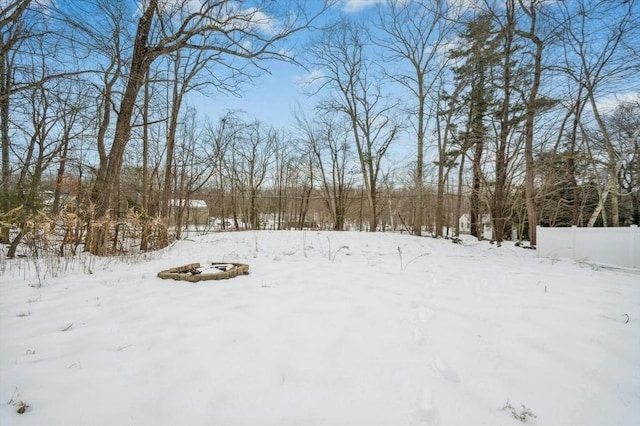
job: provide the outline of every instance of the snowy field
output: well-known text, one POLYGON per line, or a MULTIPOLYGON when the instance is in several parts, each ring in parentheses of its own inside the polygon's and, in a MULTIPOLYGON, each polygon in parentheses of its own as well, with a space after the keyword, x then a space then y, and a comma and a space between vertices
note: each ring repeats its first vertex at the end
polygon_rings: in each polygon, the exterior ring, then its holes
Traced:
POLYGON ((395 234, 263 231, 213 234, 181 241, 170 248, 137 260, 83 258, 66 265, 65 275, 37 277, 35 262, 24 259, 3 260, 0 282, 0 425, 7 425, 443 425, 640 425, 640 271, 603 268, 567 260, 538 259, 534 251, 467 240, 461 245, 449 241, 395 234), (250 274, 223 281, 186 282, 158 279, 158 271, 192 262, 240 262, 250 264, 250 274))

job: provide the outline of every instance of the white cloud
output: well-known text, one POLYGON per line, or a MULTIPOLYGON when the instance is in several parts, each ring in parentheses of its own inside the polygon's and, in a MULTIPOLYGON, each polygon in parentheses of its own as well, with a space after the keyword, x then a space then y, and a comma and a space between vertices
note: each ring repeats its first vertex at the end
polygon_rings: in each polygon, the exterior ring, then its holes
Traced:
MULTIPOLYGON (((278 34, 282 29, 277 19, 261 10, 257 8, 253 7, 242 9, 238 6, 242 5, 237 2, 229 2, 214 6, 213 10, 216 21, 223 22, 226 29, 231 30, 256 30, 264 34, 271 36, 278 34)), ((174 15, 174 19, 178 19, 185 14, 198 13, 208 6, 201 0, 159 0, 159 10, 164 14, 174 15)), ((148 0, 138 0, 137 17, 148 4, 148 0)), ((40 1, 54 1, 52 0, 37 0, 40 1)))
POLYGON ((343 0, 344 4, 342 8, 344 12, 351 13, 355 13, 360 11, 366 8, 374 5, 379 4, 385 3, 386 0, 343 0))
POLYGON ((484 2, 480 0, 450 0, 449 3, 450 8, 459 12, 459 13, 463 13, 467 11, 472 11, 477 12, 482 10, 484 2))
POLYGON ((259 30, 265 34, 274 35, 280 31, 277 20, 272 16, 267 15, 267 14, 260 10, 254 8, 244 11, 251 16, 250 20, 253 27, 259 30))
POLYGON ((628 92, 626 93, 616 93, 605 96, 597 99, 596 103, 599 113, 608 113, 613 111, 620 103, 627 102, 640 102, 640 92, 628 92))
POLYGON ((238 4, 228 3, 221 19, 228 30, 256 30, 264 34, 272 36, 277 34, 282 30, 277 19, 261 10, 257 8, 251 8, 241 9, 236 6, 238 4))
POLYGON ((295 52, 291 49, 286 47, 282 47, 278 52, 279 55, 286 58, 292 58, 295 56, 295 52))
POLYGON ((316 82, 324 78, 324 73, 320 70, 315 70, 305 75, 296 75, 294 78, 295 83, 302 87, 307 87, 312 85, 316 82))
MULTIPOLYGON (((180 10, 187 13, 194 13, 202 9, 203 4, 202 0, 158 0, 158 8, 161 13, 173 13, 180 10)), ((147 0, 137 0, 138 13, 141 14, 142 10, 147 9, 149 1, 147 0)))

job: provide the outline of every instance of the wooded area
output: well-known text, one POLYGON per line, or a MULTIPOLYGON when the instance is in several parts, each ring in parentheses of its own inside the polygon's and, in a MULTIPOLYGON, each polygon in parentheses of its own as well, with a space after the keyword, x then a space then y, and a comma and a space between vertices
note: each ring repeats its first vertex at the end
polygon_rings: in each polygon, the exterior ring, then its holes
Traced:
POLYGON ((457 235, 460 215, 470 214, 471 234, 481 237, 482 217, 489 216, 497 244, 513 235, 536 246, 536 226, 623 226, 640 223, 640 4, 635 0, 557 2, 536 0, 479 1, 472 7, 465 1, 387 0, 358 13, 345 13, 342 1, 120 0, 22 0, 0 3, 0 132, 2 151, 0 186, 0 238, 12 258, 20 245, 48 238, 60 255, 80 247, 100 256, 116 252, 119 226, 136 230, 139 251, 166 247, 188 225, 191 200, 204 200, 216 229, 319 229, 401 230, 418 235, 457 235), (282 128, 232 111, 216 118, 198 112, 191 101, 193 93, 243 96, 275 60, 299 64, 316 77, 304 88, 316 107, 291 113, 290 127, 282 128), (397 154, 401 141, 407 154, 399 162, 397 154))

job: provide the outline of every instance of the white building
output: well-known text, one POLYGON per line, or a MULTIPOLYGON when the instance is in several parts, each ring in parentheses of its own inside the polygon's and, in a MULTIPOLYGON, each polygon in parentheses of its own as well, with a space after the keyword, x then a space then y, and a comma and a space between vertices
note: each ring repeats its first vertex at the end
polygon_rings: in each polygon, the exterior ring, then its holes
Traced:
POLYGON ((176 222, 177 214, 180 209, 184 209, 182 219, 183 225, 207 225, 209 218, 209 210, 205 200, 189 200, 171 199, 170 204, 171 211, 170 218, 170 223, 175 224, 176 222))
MULTIPOLYGON (((493 240, 493 232, 491 220, 491 216, 487 214, 482 216, 481 221, 482 231, 482 235, 484 239, 489 240, 493 240)), ((470 234, 471 230, 470 228, 471 226, 470 214, 465 212, 459 219, 459 229, 461 234, 470 234)))

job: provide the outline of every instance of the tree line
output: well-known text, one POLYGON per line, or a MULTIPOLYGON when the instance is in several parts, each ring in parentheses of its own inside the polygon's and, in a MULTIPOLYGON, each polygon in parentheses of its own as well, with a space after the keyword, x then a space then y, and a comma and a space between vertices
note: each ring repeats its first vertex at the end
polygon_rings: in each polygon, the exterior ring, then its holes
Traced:
POLYGON ((427 231, 439 238, 447 227, 456 229, 460 215, 469 213, 472 234, 481 237, 482 218, 490 215, 494 239, 500 244, 513 230, 536 246, 535 226, 617 226, 639 223, 640 51, 639 6, 637 0, 556 2, 535 0, 480 1, 473 7, 462 1, 389 0, 354 15, 341 11, 342 1, 233 1, 229 0, 59 1, 21 0, 0 5, 0 131, 2 151, 0 186, 0 234, 12 257, 20 243, 42 230, 42 222, 97 255, 113 251, 113 223, 134 220, 140 223, 140 250, 162 247, 180 235, 184 209, 192 199, 208 199, 211 215, 257 230, 269 214, 278 228, 303 227, 321 217, 322 226, 341 231, 353 222, 370 231, 399 227, 418 236, 427 231), (291 112, 291 126, 283 129, 234 112, 211 118, 196 112, 190 100, 193 93, 242 95, 274 60, 302 64, 313 76, 305 90, 316 106, 291 112), (399 159, 396 152, 401 144, 411 155, 399 159), (171 235, 170 217, 178 218, 171 235), (295 41, 304 46, 296 53, 295 41))

